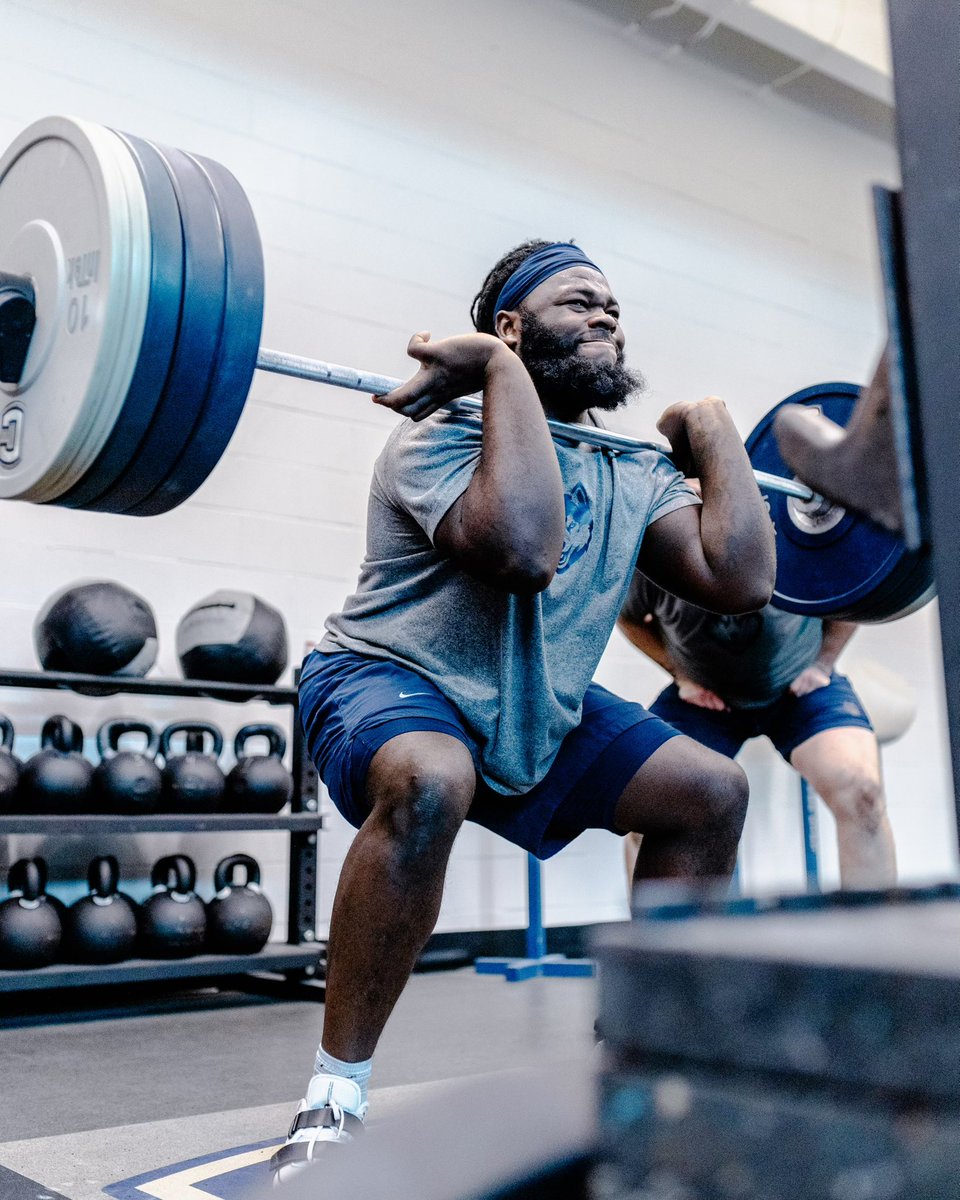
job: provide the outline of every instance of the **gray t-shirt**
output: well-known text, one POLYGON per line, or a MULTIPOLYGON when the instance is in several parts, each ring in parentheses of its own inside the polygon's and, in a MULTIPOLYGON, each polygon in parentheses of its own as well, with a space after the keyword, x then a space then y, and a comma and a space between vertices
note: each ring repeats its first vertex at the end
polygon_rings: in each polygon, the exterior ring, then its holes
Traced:
POLYGON ((732 709, 760 707, 776 700, 802 671, 814 662, 822 645, 822 620, 786 612, 768 605, 757 613, 734 616, 713 614, 668 594, 635 571, 623 614, 638 625, 648 613, 654 617, 654 628, 665 645, 671 661, 691 680, 722 697, 732 709))
POLYGON ((326 653, 347 649, 403 664, 434 682, 458 711, 479 748, 479 770, 491 788, 506 794, 524 794, 546 774, 565 735, 579 723, 583 697, 608 640, 631 579, 643 534, 650 522, 699 500, 666 458, 652 451, 623 456, 592 447, 555 444, 565 490, 566 534, 557 573, 548 588, 531 598, 509 594, 476 580, 432 544, 440 520, 467 487, 480 459, 481 431, 477 423, 437 413, 419 424, 406 419, 392 432, 374 468, 368 507, 367 547, 356 591, 346 599, 342 612, 329 616, 319 649, 326 653))

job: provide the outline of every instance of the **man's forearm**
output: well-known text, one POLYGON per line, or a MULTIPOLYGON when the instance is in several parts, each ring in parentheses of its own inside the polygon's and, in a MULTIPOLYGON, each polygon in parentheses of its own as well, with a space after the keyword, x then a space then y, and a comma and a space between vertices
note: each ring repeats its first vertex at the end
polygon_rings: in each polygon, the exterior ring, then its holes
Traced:
POLYGON ((669 674, 674 675, 674 668, 665 645, 657 633, 653 622, 645 620, 638 622, 621 614, 617 622, 622 632, 632 644, 660 666, 669 674))
POLYGON ((824 620, 821 648, 814 663, 819 666, 828 674, 832 671, 841 652, 855 633, 857 628, 856 624, 848 622, 824 620))
POLYGON ((702 492, 701 535, 704 556, 716 578, 735 595, 742 589, 754 591, 758 608, 766 603, 771 593, 775 574, 775 549, 773 528, 742 441, 725 409, 698 406, 687 419, 687 433, 702 492))

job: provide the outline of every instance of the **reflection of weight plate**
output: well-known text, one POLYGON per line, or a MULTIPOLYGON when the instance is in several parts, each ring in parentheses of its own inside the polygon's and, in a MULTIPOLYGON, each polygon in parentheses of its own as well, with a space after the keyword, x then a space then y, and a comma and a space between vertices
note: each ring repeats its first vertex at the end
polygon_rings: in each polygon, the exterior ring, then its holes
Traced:
POLYGON ((195 426, 177 462, 159 488, 144 503, 130 510, 138 515, 156 515, 179 505, 201 485, 221 458, 241 416, 254 373, 262 324, 264 279, 262 251, 255 220, 247 198, 237 181, 225 168, 207 159, 190 156, 203 170, 219 210, 226 256, 226 295, 224 320, 220 345, 206 399, 195 426))
POLYGON ((183 247, 179 210, 176 195, 162 161, 152 146, 136 138, 118 134, 138 172, 146 197, 150 223, 151 257, 149 275, 149 301, 140 352, 133 378, 119 415, 107 440, 95 461, 78 484, 55 502, 73 508, 95 507, 94 501, 114 486, 126 470, 155 414, 170 367, 172 351, 176 343, 183 284, 183 247))
POLYGON ((28 128, 0 158, 0 269, 30 278, 36 294, 37 324, 19 384, 0 386, 0 426, 5 432, 0 468, 0 496, 49 501, 77 480, 96 455, 114 421, 138 356, 148 288, 142 267, 148 251, 149 228, 145 204, 128 185, 113 136, 101 127, 67 118, 48 118, 28 128))
MULTIPOLYGON (((891 619, 914 610, 932 596, 933 579, 932 566, 928 551, 907 551, 900 539, 871 522, 836 505, 816 499, 808 504, 771 491, 764 493, 776 531, 777 571, 773 603, 779 608, 807 615, 876 622, 891 619)), ((856 384, 830 383, 804 389, 781 403, 814 407, 841 427, 847 424, 860 391, 856 384)), ((776 407, 764 417, 745 442, 753 469, 787 477, 791 474, 781 458, 773 431, 773 417, 782 405, 776 407)))
POLYGON ((173 349, 170 370, 157 409, 142 441, 116 484, 86 507, 101 511, 134 512, 172 471, 184 445, 188 443, 207 393, 220 342, 225 292, 225 253, 217 208, 205 179, 196 164, 181 151, 149 143, 161 160, 178 201, 184 250, 182 303, 178 335, 173 349))

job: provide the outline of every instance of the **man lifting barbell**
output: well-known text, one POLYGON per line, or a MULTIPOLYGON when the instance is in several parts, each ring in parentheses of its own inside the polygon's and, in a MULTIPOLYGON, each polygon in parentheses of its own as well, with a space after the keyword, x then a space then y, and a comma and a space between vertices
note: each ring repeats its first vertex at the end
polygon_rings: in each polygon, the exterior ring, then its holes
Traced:
POLYGON ((624 367, 619 307, 602 272, 575 245, 532 241, 513 250, 492 268, 472 308, 476 333, 435 341, 418 333, 407 348, 421 370, 378 402, 410 417, 392 433, 375 467, 370 497, 367 550, 356 591, 327 622, 327 633, 302 670, 301 711, 309 748, 336 807, 359 831, 344 862, 331 918, 323 1035, 307 1094, 274 1164, 281 1180, 326 1145, 354 1137, 366 1112, 370 1060, 382 1030, 437 919, 448 857, 462 821, 472 819, 545 859, 590 827, 645 834, 637 869, 641 878, 728 877, 733 868, 747 800, 746 776, 730 760, 683 736, 646 711, 591 682, 637 564, 664 587, 710 609, 736 613, 757 609, 770 599, 775 570, 773 532, 741 440, 722 402, 714 398, 669 407, 658 424, 678 459, 700 475, 703 505, 668 458, 651 451, 623 456, 591 446, 554 444, 545 418, 590 419, 590 410, 616 408, 641 382, 624 367), (453 397, 483 389, 483 424, 437 410, 453 397))

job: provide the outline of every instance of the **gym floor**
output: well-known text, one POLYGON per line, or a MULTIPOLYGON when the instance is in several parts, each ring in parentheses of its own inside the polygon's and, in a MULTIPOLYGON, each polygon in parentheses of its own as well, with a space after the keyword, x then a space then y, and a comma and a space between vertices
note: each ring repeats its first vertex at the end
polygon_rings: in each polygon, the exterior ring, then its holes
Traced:
MULTIPOLYGON (((55 1194, 71 1200, 100 1200, 104 1186, 186 1159, 282 1136, 310 1071, 322 1019, 322 1005, 312 998, 282 999, 236 992, 201 991, 112 995, 105 989, 71 1012, 65 995, 6 1004, 0 1014, 3 1043, 4 1104, 0 1121, 0 1195, 5 1200, 35 1200, 55 1194)), ((372 1083, 370 1125, 449 1080, 495 1073, 590 1051, 595 1004, 595 981, 579 979, 536 979, 516 984, 463 969, 415 975, 400 1001, 377 1052, 372 1083)))

